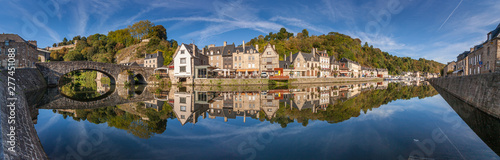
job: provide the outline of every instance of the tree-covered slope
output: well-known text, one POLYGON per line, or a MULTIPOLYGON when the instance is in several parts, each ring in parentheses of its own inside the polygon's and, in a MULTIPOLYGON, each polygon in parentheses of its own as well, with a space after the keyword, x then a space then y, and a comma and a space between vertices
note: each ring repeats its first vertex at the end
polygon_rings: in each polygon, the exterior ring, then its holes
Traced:
POLYGON ((363 66, 378 68, 387 68, 390 74, 397 74, 408 71, 419 71, 424 72, 439 73, 444 66, 445 65, 432 60, 428 60, 421 58, 417 60, 407 57, 398 57, 382 51, 378 48, 375 48, 367 43, 366 42, 362 45, 360 39, 354 39, 349 36, 335 32, 331 32, 326 35, 312 36, 308 36, 308 31, 304 29, 303 31, 295 36, 291 33, 287 32, 283 27, 278 33, 272 33, 272 32, 265 36, 261 35, 249 41, 247 45, 259 44, 259 51, 263 51, 264 46, 268 43, 275 45, 277 51, 280 55, 280 59, 283 59, 285 53, 287 56, 291 52, 295 53, 299 51, 306 52, 310 52, 313 47, 319 50, 328 50, 329 55, 333 55, 338 59, 345 57, 358 62, 363 66))

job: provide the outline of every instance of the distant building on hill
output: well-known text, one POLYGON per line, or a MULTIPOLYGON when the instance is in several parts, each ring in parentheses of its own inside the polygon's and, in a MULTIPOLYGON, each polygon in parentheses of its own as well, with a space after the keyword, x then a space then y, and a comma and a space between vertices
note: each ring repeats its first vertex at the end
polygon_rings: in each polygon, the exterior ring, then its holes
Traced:
POLYGON ((146 54, 145 56, 144 63, 144 67, 156 68, 164 66, 163 65, 164 60, 163 55, 164 54, 160 51, 155 52, 157 53, 150 54, 146 54))

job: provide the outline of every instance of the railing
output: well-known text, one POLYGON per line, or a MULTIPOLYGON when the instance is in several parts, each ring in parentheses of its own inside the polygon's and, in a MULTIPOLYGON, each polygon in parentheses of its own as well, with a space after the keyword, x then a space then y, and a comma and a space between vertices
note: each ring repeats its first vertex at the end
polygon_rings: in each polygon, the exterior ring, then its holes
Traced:
POLYGON ((288 80, 289 78, 289 76, 270 76, 269 79, 272 80, 288 80))

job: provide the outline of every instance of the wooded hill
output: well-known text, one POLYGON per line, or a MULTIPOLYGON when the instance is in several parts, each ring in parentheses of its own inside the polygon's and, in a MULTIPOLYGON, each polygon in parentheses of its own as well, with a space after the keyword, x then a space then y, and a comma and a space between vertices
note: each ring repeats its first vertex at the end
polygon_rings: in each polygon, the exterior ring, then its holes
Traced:
MULTIPOLYGON (((397 57, 365 43, 362 45, 360 39, 354 39, 349 36, 335 32, 331 32, 326 35, 310 36, 306 29, 294 36, 294 34, 287 32, 284 27, 277 33, 270 33, 265 36, 261 35, 249 41, 246 45, 259 45, 259 51, 262 52, 267 43, 275 44, 277 52, 280 54, 281 61, 286 53, 288 56, 290 52, 295 53, 299 51, 306 52, 310 52, 313 47, 318 48, 318 50, 327 50, 329 55, 334 55, 337 60, 344 57, 359 62, 362 66, 376 68, 387 68, 390 74, 398 74, 409 71, 416 71, 436 73, 440 72, 444 65, 435 61, 421 58, 417 60, 407 57, 397 57)), ((76 39, 78 42, 73 50, 63 49, 51 52, 51 60, 78 61, 84 60, 111 63, 130 62, 134 60, 143 58, 146 53, 152 53, 158 50, 163 52, 165 60, 163 65, 168 65, 171 61, 178 44, 175 40, 167 40, 167 33, 165 28, 161 25, 157 25, 146 20, 137 22, 127 28, 109 32, 108 35, 100 34, 96 34, 86 37, 76 36, 71 40, 64 39, 60 45, 72 44, 76 39), (150 39, 149 42, 141 43, 141 39, 150 39)))
POLYGON ((365 42, 363 46, 360 39, 354 39, 349 36, 335 32, 331 32, 326 35, 315 36, 315 35, 310 36, 306 29, 294 36, 294 34, 287 32, 285 28, 283 28, 277 33, 272 33, 272 32, 265 36, 261 35, 249 41, 246 45, 259 45, 259 51, 263 51, 265 45, 269 42, 277 47, 275 48, 280 55, 280 60, 282 60, 285 54, 289 55, 290 52, 295 53, 299 51, 310 53, 312 48, 318 48, 318 50, 327 50, 329 55, 334 55, 337 60, 341 58, 347 58, 359 62, 362 66, 376 68, 387 68, 390 74, 398 74, 409 71, 415 71, 435 73, 439 73, 444 66, 445 65, 432 60, 428 60, 421 58, 417 60, 407 57, 398 57, 382 51, 378 48, 375 48, 367 43, 365 42))
POLYGON ((145 53, 152 53, 158 50, 163 52, 163 56, 165 57, 165 64, 170 63, 171 58, 177 47, 177 42, 174 40, 167 40, 167 33, 165 28, 161 25, 157 25, 146 20, 137 22, 126 28, 108 32, 108 35, 100 34, 95 34, 87 37, 75 36, 71 41, 64 38, 60 45, 74 44, 73 42, 77 41, 75 48, 71 50, 64 48, 60 50, 52 51, 50 55, 52 61, 92 61, 108 63, 118 63, 117 58, 125 57, 119 55, 125 55, 131 62, 133 59, 144 58, 145 53), (145 42, 141 43, 141 39, 149 39, 149 42, 145 42))

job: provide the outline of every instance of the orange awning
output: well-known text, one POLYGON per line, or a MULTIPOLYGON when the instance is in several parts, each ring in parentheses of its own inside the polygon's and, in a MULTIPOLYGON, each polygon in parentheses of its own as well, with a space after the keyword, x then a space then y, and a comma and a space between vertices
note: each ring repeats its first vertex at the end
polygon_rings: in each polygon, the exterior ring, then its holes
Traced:
POLYGON ((237 69, 236 72, 244 72, 248 71, 249 72, 257 71, 260 69, 237 69))

